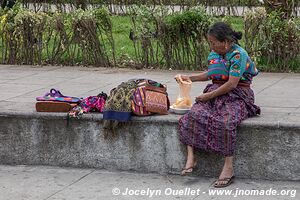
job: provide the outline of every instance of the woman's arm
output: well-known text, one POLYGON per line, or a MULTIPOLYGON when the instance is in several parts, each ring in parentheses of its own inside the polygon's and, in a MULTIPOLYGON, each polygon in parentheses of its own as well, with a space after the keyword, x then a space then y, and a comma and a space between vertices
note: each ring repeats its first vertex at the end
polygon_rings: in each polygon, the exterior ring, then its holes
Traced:
MULTIPOLYGON (((207 75, 207 71, 205 71, 201 73, 200 74, 191 76, 185 75, 180 75, 182 80, 185 81, 190 81, 194 82, 201 81, 207 81, 209 80, 207 75)), ((175 79, 177 79, 178 75, 177 76, 176 74, 175 79)))
POLYGON ((198 75, 192 76, 189 77, 192 82, 203 81, 208 81, 209 80, 207 75, 207 71, 203 72, 198 75))
POLYGON ((209 100, 225 94, 236 88, 239 82, 241 77, 245 71, 246 70, 247 60, 247 54, 239 52, 237 52, 232 55, 231 62, 231 64, 229 72, 229 80, 218 88, 216 90, 206 93, 203 94, 198 97, 196 97, 196 101, 207 101, 209 100))
POLYGON ((232 90, 237 87, 238 83, 239 83, 240 77, 230 76, 229 75, 229 80, 217 89, 213 91, 206 93, 203 94, 197 97, 196 96, 196 101, 202 101, 204 102, 222 95, 227 93, 231 91, 232 90))

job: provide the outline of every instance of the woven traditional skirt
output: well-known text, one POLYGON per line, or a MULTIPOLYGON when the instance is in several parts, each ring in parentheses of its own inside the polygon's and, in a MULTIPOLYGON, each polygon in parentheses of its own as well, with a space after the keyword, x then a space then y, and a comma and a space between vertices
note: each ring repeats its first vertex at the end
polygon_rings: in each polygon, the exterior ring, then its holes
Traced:
MULTIPOLYGON (((179 123, 179 134, 180 140, 183 144, 207 151, 214 152, 226 156, 232 156, 234 153, 236 142, 236 137, 237 127, 244 119, 260 114, 260 108, 254 104, 254 94, 251 88, 243 87, 237 87, 228 93, 206 102, 199 102, 194 104, 190 111, 180 118, 179 123)), ((204 93, 212 91, 221 86, 217 84, 210 84, 204 89, 204 93)))

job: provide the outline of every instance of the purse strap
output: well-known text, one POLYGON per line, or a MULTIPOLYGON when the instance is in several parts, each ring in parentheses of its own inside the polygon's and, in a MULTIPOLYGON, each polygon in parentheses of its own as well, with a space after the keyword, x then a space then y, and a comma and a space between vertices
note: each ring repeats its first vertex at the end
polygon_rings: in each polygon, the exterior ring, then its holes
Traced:
POLYGON ((138 87, 143 87, 144 85, 146 91, 147 90, 148 90, 162 93, 167 94, 167 86, 158 82, 148 79, 143 80, 140 84, 139 82, 138 87))
POLYGON ((145 88, 145 90, 157 92, 162 93, 167 95, 166 88, 158 87, 150 85, 146 85, 145 88))

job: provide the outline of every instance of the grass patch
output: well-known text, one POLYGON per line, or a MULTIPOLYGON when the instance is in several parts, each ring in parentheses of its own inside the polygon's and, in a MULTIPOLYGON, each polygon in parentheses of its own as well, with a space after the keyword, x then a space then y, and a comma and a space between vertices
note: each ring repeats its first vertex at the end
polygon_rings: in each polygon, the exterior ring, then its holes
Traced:
POLYGON ((117 60, 123 57, 129 58, 134 58, 135 56, 134 48, 133 43, 129 38, 129 36, 131 28, 131 21, 129 16, 112 16, 112 20, 113 28, 112 27, 113 32, 113 36, 115 43, 116 52, 116 56, 117 60))

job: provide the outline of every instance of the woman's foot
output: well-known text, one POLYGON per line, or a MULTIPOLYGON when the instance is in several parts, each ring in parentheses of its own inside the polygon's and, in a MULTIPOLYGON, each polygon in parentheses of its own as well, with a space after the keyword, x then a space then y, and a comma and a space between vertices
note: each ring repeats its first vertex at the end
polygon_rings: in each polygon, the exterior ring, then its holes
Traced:
POLYGON ((188 160, 184 168, 182 169, 181 174, 183 176, 190 174, 193 172, 197 165, 197 162, 193 160, 194 161, 190 161, 188 160))
POLYGON ((233 184, 234 176, 233 167, 228 167, 224 166, 222 171, 218 179, 218 180, 215 181, 214 187, 218 188, 225 187, 229 186, 232 182, 233 184))
POLYGON ((185 167, 182 169, 181 174, 182 176, 192 173, 195 167, 196 167, 196 163, 194 155, 194 148, 192 146, 188 145, 187 146, 187 161, 185 167))

